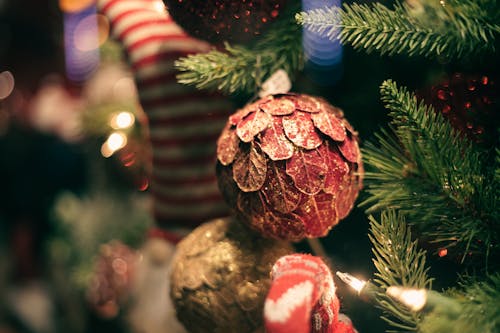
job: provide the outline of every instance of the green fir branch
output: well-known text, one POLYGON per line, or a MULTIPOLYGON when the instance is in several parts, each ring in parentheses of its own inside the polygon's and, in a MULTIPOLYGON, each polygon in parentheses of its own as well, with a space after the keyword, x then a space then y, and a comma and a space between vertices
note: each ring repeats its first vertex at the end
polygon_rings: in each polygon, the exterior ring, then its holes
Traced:
POLYGON ((489 277, 487 281, 477 282, 462 286, 463 292, 454 291, 447 294, 445 300, 447 304, 435 304, 433 308, 424 315, 419 325, 420 332, 425 333, 439 333, 443 332, 452 333, 474 332, 489 333, 495 333, 500 332, 500 274, 496 274, 489 277))
POLYGON ((426 252, 417 248, 417 242, 412 240, 410 231, 402 214, 397 213, 393 210, 382 211, 379 223, 373 216, 369 216, 370 224, 369 238, 373 246, 372 250, 374 255, 373 261, 377 271, 374 281, 383 291, 378 293, 376 298, 378 305, 383 311, 383 319, 396 329, 388 332, 409 332, 417 330, 420 314, 411 311, 396 301, 386 295, 385 290, 391 286, 403 286, 411 288, 430 288, 432 281, 428 276, 428 269, 426 265, 426 252))
POLYGON ((367 143, 363 151, 368 170, 366 174, 367 192, 371 195, 360 205, 369 206, 368 212, 388 208, 395 208, 406 214, 428 240, 444 247, 457 246, 457 250, 463 254, 470 251, 481 253, 488 256, 490 251, 498 251, 500 235, 498 200, 499 192, 492 168, 485 167, 481 161, 483 157, 468 140, 455 131, 442 115, 422 103, 418 103, 416 97, 404 88, 398 88, 393 81, 386 81, 381 86, 382 100, 390 111, 392 131, 383 131, 376 136, 377 144, 367 143))
POLYGON ((464 1, 447 1, 444 7, 437 1, 407 1, 416 5, 412 8, 407 4, 396 4, 393 10, 380 3, 366 4, 345 4, 341 7, 322 8, 296 14, 296 20, 310 30, 328 36, 331 40, 338 39, 343 43, 351 45, 355 49, 364 49, 367 53, 375 51, 388 55, 405 54, 412 56, 425 56, 429 57, 442 56, 448 58, 459 58, 494 49, 495 38, 500 32, 500 25, 498 19, 496 0, 485 1, 484 7, 472 0, 464 1))
POLYGON ((283 13, 284 19, 275 23, 267 33, 252 46, 235 46, 225 43, 225 52, 214 50, 204 54, 191 55, 180 59, 175 62, 176 69, 180 71, 177 78, 180 83, 194 86, 199 89, 217 90, 227 94, 238 92, 249 94, 256 93, 263 81, 278 69, 284 69, 288 74, 292 78, 297 71, 303 68, 304 61, 303 59, 301 27, 296 24, 291 13, 296 11, 296 6, 287 13, 283 13))

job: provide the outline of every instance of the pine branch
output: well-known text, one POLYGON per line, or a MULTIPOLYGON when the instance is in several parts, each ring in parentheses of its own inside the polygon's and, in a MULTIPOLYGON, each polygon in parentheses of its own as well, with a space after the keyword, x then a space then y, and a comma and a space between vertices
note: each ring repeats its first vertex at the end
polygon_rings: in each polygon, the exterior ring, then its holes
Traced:
POLYGON ((464 1, 452 1, 447 2, 445 6, 441 6, 438 1, 426 1, 418 2, 416 8, 412 8, 408 5, 396 4, 393 10, 379 3, 367 4, 344 4, 342 8, 336 7, 317 9, 297 14, 296 18, 298 22, 311 30, 350 45, 356 49, 364 49, 367 53, 375 51, 388 55, 405 54, 412 56, 459 58, 493 50, 496 36, 500 33, 500 27, 498 20, 496 0, 484 1, 484 8, 472 0, 464 1))
POLYGON ((364 149, 364 158, 369 170, 366 175, 368 186, 367 192, 372 195, 361 204, 369 207, 368 212, 390 207, 398 209, 409 217, 427 239, 446 247, 455 246, 463 254, 469 251, 477 252, 488 256, 490 251, 499 251, 498 242, 500 238, 499 211, 497 206, 499 193, 498 181, 495 181, 494 172, 481 163, 482 156, 468 140, 455 131, 447 121, 430 107, 416 101, 416 97, 404 88, 398 88, 394 82, 386 80, 381 87, 382 99, 390 111, 393 129, 390 133, 384 131, 376 136, 378 144, 368 143, 364 149))
POLYGON ((390 112, 389 116, 393 119, 391 123, 396 129, 396 134, 412 158, 417 164, 417 168, 425 173, 429 177, 431 182, 438 184, 448 196, 462 206, 466 204, 467 199, 474 194, 475 189, 474 184, 480 184, 483 180, 481 173, 481 156, 473 147, 471 142, 462 136, 451 125, 441 114, 434 111, 432 107, 426 106, 423 102, 418 103, 415 95, 408 92, 406 88, 398 88, 395 82, 388 80, 381 85, 382 101, 390 112))
POLYGON ((432 280, 428 276, 428 269, 426 265, 425 251, 417 249, 417 242, 412 240, 410 231, 406 224, 402 214, 398 214, 393 210, 381 212, 380 223, 373 216, 369 216, 370 224, 370 230, 369 239, 373 245, 374 263, 377 270, 375 282, 384 291, 377 294, 378 305, 384 312, 383 319, 398 330, 390 332, 405 331, 416 331, 420 316, 389 297, 384 292, 390 286, 399 285, 412 288, 430 288, 432 280))
POLYGON ((175 62, 176 68, 181 72, 177 77, 180 83, 195 86, 199 89, 217 90, 226 93, 243 92, 249 94, 255 93, 263 81, 278 69, 284 69, 290 77, 294 76, 295 72, 303 68, 303 60, 301 27, 296 24, 291 13, 283 13, 284 19, 272 26, 263 38, 250 47, 225 45, 225 52, 214 50, 204 54, 190 55, 175 62))
POLYGON ((451 293, 447 298, 447 302, 453 302, 453 311, 447 306, 437 306, 424 316, 419 324, 419 328, 422 333, 437 333, 444 332, 455 333, 470 332, 493 333, 500 332, 500 274, 492 275, 486 282, 476 282, 463 287, 465 291, 451 293))

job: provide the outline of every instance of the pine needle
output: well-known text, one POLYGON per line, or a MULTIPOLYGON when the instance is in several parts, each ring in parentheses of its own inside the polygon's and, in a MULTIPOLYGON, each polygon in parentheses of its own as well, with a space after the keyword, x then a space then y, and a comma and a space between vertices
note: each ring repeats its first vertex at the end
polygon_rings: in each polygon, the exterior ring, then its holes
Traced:
POLYGON ((443 6, 437 1, 419 1, 417 8, 413 8, 406 4, 396 4, 393 10, 380 3, 366 4, 345 4, 341 7, 334 7, 310 10, 296 15, 297 22, 304 25, 309 30, 323 34, 333 40, 337 39, 346 44, 350 44, 354 49, 363 49, 369 53, 374 51, 387 55, 404 54, 411 56, 442 57, 453 59, 461 58, 493 50, 495 39, 500 32, 500 26, 498 22, 498 8, 495 0, 484 2, 481 7, 476 1, 449 1, 443 6))
POLYGON ((369 206, 369 212, 387 208, 395 208, 406 214, 427 240, 448 248, 456 247, 457 252, 463 255, 467 252, 479 253, 483 255, 499 251, 500 228, 498 203, 499 199, 499 185, 493 168, 482 164, 486 157, 470 141, 453 129, 446 119, 430 107, 418 102, 414 94, 408 92, 406 88, 398 88, 393 81, 387 80, 381 86, 382 100, 390 111, 392 131, 383 131, 376 136, 377 143, 368 143, 363 150, 368 172, 366 173, 367 191, 370 195, 361 205, 369 206))
POLYGON ((410 331, 416 331, 420 316, 386 295, 385 290, 391 286, 402 286, 412 288, 430 288, 432 280, 428 276, 428 269, 426 265, 426 252, 417 248, 417 242, 412 240, 410 231, 402 214, 398 214, 393 210, 382 211, 379 223, 373 216, 369 216, 370 224, 369 238, 373 246, 372 250, 374 255, 373 262, 377 270, 374 281, 384 292, 377 293, 377 304, 384 312, 383 319, 398 330, 392 330, 389 332, 410 331))
POLYGON ((175 62, 176 69, 181 72, 176 76, 180 83, 194 86, 199 89, 215 90, 228 94, 239 92, 251 95, 258 91, 262 82, 278 69, 284 69, 288 74, 292 78, 297 71, 302 69, 304 64, 302 45, 301 27, 296 24, 291 13, 297 9, 294 5, 289 12, 283 13, 283 19, 275 23, 265 35, 252 46, 237 46, 226 43, 224 52, 213 50, 204 54, 197 54, 182 58, 175 62))
POLYGON ((438 333, 442 332, 453 333, 471 332, 492 333, 500 332, 500 273, 488 277, 485 281, 462 284, 460 291, 456 290, 450 290, 443 295, 447 302, 451 302, 456 311, 450 311, 447 306, 436 307, 430 311, 424 316, 419 324, 419 331, 423 333, 438 333))

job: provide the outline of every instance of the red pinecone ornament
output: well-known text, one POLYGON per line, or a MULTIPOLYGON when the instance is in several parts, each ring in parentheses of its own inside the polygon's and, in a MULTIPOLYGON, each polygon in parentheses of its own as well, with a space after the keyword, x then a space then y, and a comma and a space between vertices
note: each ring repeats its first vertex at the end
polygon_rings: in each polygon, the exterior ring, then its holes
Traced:
POLYGON ((133 273, 137 258, 135 251, 119 241, 113 241, 102 246, 100 252, 95 264, 93 275, 87 291, 87 298, 90 304, 100 316, 107 318, 111 318, 117 315, 120 307, 125 303, 129 295, 132 284, 133 273))
POLYGON ((163 0, 167 7, 169 12, 175 21, 190 35, 216 44, 226 41, 241 43, 250 41, 254 37, 259 35, 267 28, 268 24, 275 20, 279 15, 287 0, 233 0, 229 1, 223 0, 214 0, 210 1, 202 0, 163 0))
POLYGON ((219 186, 226 200, 251 227, 268 237, 298 241, 308 237, 321 237, 327 235, 328 231, 350 212, 361 187, 363 172, 357 134, 344 118, 341 110, 328 104, 325 100, 305 95, 291 94, 283 94, 264 98, 239 110, 231 116, 218 140, 217 147, 218 162, 217 171, 219 186))

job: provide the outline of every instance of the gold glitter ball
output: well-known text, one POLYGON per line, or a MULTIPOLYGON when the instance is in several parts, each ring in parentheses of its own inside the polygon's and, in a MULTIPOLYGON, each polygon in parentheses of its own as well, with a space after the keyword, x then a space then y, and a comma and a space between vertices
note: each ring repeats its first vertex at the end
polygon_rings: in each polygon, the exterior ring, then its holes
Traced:
POLYGON ((270 285, 270 270, 275 261, 282 256, 295 251, 289 242, 264 238, 233 218, 225 218, 210 221, 198 227, 179 243, 172 263, 171 296, 177 312, 177 316, 189 332, 218 332, 222 333, 233 332, 246 333, 263 332, 262 311, 264 301, 270 285))

